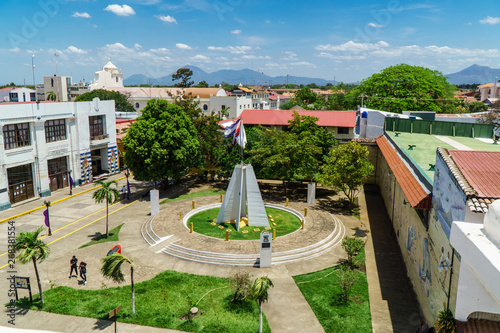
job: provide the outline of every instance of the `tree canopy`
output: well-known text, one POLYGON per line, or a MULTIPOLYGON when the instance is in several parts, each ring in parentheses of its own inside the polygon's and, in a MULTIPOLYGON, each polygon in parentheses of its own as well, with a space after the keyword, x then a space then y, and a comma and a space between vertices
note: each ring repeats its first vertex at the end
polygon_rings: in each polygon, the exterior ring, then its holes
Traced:
POLYGON ((328 186, 332 186, 341 190, 347 197, 352 205, 360 187, 364 182, 368 176, 372 174, 374 167, 368 160, 368 149, 353 141, 348 142, 350 143, 340 145, 335 149, 331 150, 325 164, 322 167, 322 173, 319 177, 319 182, 328 186))
POLYGON ((354 89, 353 93, 357 96, 363 98, 365 107, 392 112, 413 111, 418 111, 423 110, 427 111, 446 112, 446 101, 454 101, 453 94, 454 86, 447 82, 447 78, 437 71, 418 66, 413 66, 405 64, 400 64, 385 68, 381 72, 364 79, 358 87, 354 89))
POLYGON ((172 74, 172 81, 176 81, 180 80, 180 82, 176 82, 174 86, 179 87, 189 87, 195 82, 190 80, 193 74, 192 70, 188 68, 179 68, 176 73, 172 74))
POLYGON ((127 165, 134 174, 135 178, 139 180, 151 180, 156 181, 171 177, 177 179, 185 175, 189 167, 196 167, 200 165, 199 143, 196 129, 183 109, 176 105, 168 103, 164 100, 155 99, 149 101, 142 111, 142 115, 130 126, 124 139, 125 154, 124 158, 127 165))
POLYGON ((127 96, 118 92, 114 91, 110 91, 102 89, 96 89, 89 92, 83 94, 79 96, 75 99, 75 102, 84 101, 92 101, 96 96, 101 100, 115 100, 115 110, 117 111, 130 112, 134 112, 135 110, 132 104, 127 100, 127 96))

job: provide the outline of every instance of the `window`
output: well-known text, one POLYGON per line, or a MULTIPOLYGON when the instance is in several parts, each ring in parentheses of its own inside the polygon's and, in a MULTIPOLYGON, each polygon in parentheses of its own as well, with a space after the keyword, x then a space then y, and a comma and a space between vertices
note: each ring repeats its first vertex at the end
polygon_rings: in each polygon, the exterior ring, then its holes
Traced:
POLYGON ((51 87, 54 87, 54 80, 55 79, 51 78, 51 87))
POLYGON ((34 93, 30 93, 30 100, 32 101, 36 101, 36 94, 34 93))
POLYGON ((104 116, 99 115, 101 116, 90 116, 89 119, 90 139, 93 140, 100 139, 97 137, 100 137, 104 135, 104 116))
POLYGON ((135 104, 135 108, 137 109, 141 106, 140 105, 137 101, 135 104))
POLYGON ((203 105, 203 110, 206 111, 208 110, 208 105, 206 104, 203 105))
POLYGON ((20 101, 18 99, 18 94, 16 93, 9 93, 9 98, 11 102, 16 102, 20 101))
POLYGON ((45 133, 46 143, 51 142, 63 140, 66 140, 66 129, 65 120, 63 119, 57 119, 55 120, 49 120, 45 122, 45 133))
POLYGON ((349 134, 349 127, 338 127, 337 132, 339 134, 349 134))
POLYGON ((5 150, 12 149, 20 147, 29 146, 31 145, 30 140, 29 123, 22 123, 18 124, 5 125, 3 128, 4 142, 4 146, 5 150))
POLYGON ((117 83, 119 79, 117 78, 119 77, 116 77, 116 81, 117 83))
POLYGON ((223 105, 221 106, 221 110, 226 109, 226 107, 227 106, 223 105))

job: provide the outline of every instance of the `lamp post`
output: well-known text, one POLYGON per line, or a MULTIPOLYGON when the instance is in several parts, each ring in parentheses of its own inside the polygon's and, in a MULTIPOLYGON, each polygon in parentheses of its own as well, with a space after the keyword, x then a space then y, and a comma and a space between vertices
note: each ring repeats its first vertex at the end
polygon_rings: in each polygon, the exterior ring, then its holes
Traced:
POLYGON ((46 224, 48 227, 48 236, 52 236, 50 224, 49 209, 49 207, 51 203, 50 201, 44 201, 44 205, 45 204, 47 209, 46 212, 46 224))
POLYGON ((125 173, 127 184, 127 200, 129 200, 130 191, 130 187, 128 178, 130 175, 129 169, 127 167, 125 173))

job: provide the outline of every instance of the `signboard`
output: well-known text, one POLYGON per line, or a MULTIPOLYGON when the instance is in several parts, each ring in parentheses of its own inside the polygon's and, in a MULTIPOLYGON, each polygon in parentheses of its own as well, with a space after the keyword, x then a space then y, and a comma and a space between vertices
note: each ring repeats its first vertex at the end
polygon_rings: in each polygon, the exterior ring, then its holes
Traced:
POLYGON ((272 236, 271 232, 267 231, 263 231, 260 236, 260 268, 269 267, 271 267, 272 263, 272 236))
POLYGON ((160 209, 159 208, 159 191, 156 189, 154 189, 150 191, 150 200, 151 212, 151 216, 153 216, 159 213, 160 209))
POLYGON ((15 288, 22 289, 29 289, 29 285, 30 285, 29 281, 29 277, 20 277, 16 276, 15 279, 15 288))
POLYGON ((121 310, 121 306, 118 306, 118 307, 109 312, 109 317, 110 319, 118 314, 121 310))

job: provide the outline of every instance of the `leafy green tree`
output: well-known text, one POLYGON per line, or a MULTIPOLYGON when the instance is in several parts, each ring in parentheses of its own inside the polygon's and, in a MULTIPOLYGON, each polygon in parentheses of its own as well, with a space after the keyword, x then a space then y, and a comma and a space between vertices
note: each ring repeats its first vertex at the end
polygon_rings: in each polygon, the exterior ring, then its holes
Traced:
POLYGON ((372 174, 374 170, 374 166, 368 161, 368 149, 353 141, 348 142, 350 143, 340 145, 335 149, 331 150, 328 157, 326 158, 326 162, 322 167, 322 172, 319 178, 319 182, 328 186, 332 186, 341 190, 346 196, 352 205, 354 205, 354 201, 360 187, 364 182, 368 176, 372 174))
POLYGON ((117 187, 117 180, 107 181, 98 180, 94 182, 94 186, 101 186, 101 188, 97 189, 94 193, 92 198, 94 199, 96 203, 101 203, 106 200, 106 239, 109 235, 108 222, 108 209, 109 203, 114 203, 120 198, 120 194, 117 188, 111 188, 111 185, 115 185, 117 187))
POLYGON ((295 93, 295 99, 297 103, 302 104, 311 104, 315 102, 317 100, 318 96, 315 92, 312 92, 310 88, 306 86, 305 86, 295 93))
POLYGON ((195 82, 190 80, 193 74, 192 70, 188 68, 179 68, 176 73, 172 74, 172 81, 176 81, 180 80, 180 82, 176 82, 174 86, 179 87, 185 87, 183 88, 189 87, 195 82))
POLYGON ((21 252, 17 255, 16 260, 22 264, 26 264, 32 261, 33 263, 38 286, 41 301, 42 305, 44 302, 42 289, 39 275, 37 267, 37 262, 41 262, 47 258, 50 252, 48 245, 38 238, 44 227, 39 227, 34 231, 22 232, 16 237, 14 245, 14 250, 17 252, 21 252))
POLYGON ((47 93, 46 100, 49 101, 56 101, 56 95, 54 91, 48 91, 47 93))
POLYGON ((108 256, 101 259, 103 265, 101 268, 101 274, 105 277, 109 278, 118 283, 124 282, 125 281, 123 273, 121 268, 124 263, 130 264, 131 276, 131 283, 132 305, 132 314, 135 314, 135 303, 134 280, 133 276, 134 270, 134 263, 133 259, 129 259, 119 253, 115 253, 109 256, 108 256))
POLYGON ((142 115, 130 126, 124 139, 125 154, 124 158, 127 165, 134 174, 135 179, 157 181, 171 177, 177 179, 185 175, 190 167, 198 167, 200 163, 200 144, 197 137, 197 131, 185 111, 180 107, 162 100, 155 99, 149 101, 142 111, 142 115))
POLYGON ((115 100, 115 110, 117 111, 130 112, 134 112, 135 110, 132 104, 128 100, 126 95, 120 93, 120 92, 104 90, 105 89, 96 89, 89 92, 83 94, 79 96, 75 99, 75 102, 84 101, 92 101, 97 96, 100 100, 115 100))
POLYGON ((221 148, 223 141, 224 137, 222 133, 219 129, 218 118, 212 115, 213 116, 203 116, 193 120, 192 122, 196 129, 198 134, 198 140, 200 144, 200 153, 203 160, 203 164, 213 166, 217 165, 218 152, 221 148))
POLYGON ((207 88, 209 87, 209 84, 205 81, 203 80, 199 82, 196 86, 196 87, 207 88))
POLYGON ((259 333, 262 333, 262 322, 263 324, 262 315, 262 303, 267 302, 269 297, 268 292, 269 288, 274 286, 272 280, 267 276, 263 276, 255 279, 251 287, 250 298, 254 300, 258 303, 259 307, 259 333))
POLYGON ((364 106, 371 108, 393 112, 412 111, 417 111, 422 110, 429 111, 444 112, 443 105, 439 105, 439 100, 454 100, 453 96, 454 86, 448 83, 446 78, 440 72, 417 66, 412 66, 405 64, 400 64, 386 68, 379 73, 374 74, 370 77, 363 80, 359 86, 353 90, 352 94, 360 99, 363 95, 364 106))
POLYGON ((297 105, 299 105, 294 100, 290 100, 290 101, 280 104, 280 109, 283 110, 288 110, 297 105))
POLYGON ((482 112, 486 111, 488 110, 488 106, 486 104, 479 102, 472 102, 467 105, 469 113, 482 112))

